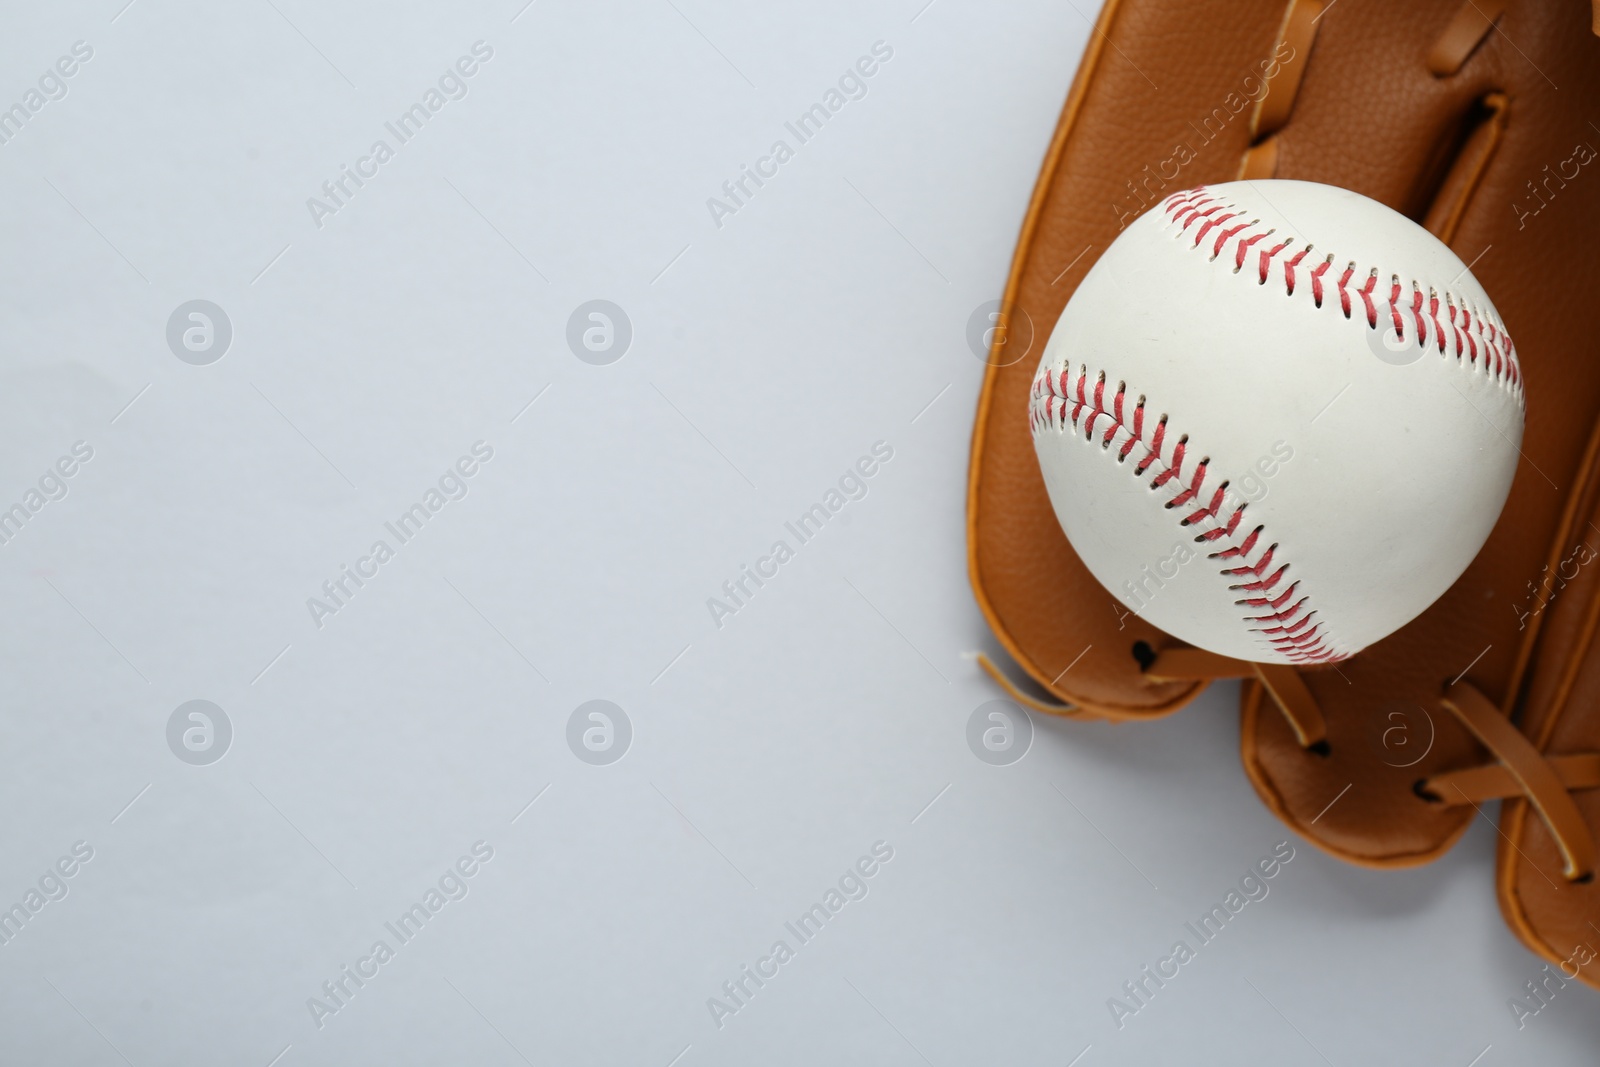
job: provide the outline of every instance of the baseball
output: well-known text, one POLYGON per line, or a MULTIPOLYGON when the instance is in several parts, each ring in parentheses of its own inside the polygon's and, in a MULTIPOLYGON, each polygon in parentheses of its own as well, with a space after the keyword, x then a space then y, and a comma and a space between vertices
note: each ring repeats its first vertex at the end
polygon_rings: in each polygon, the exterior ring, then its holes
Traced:
POLYGON ((1485 542, 1506 500, 1519 457, 1525 395, 1515 349, 1491 301, 1463 261, 1414 222, 1360 194, 1316 183, 1270 180, 1221 184, 1173 194, 1127 227, 1089 271, 1055 325, 1030 393, 1029 420, 1042 473, 1057 519, 1087 568, 1129 611, 1196 647, 1245 660, 1309 665, 1346 659, 1419 615, 1458 578, 1485 542))

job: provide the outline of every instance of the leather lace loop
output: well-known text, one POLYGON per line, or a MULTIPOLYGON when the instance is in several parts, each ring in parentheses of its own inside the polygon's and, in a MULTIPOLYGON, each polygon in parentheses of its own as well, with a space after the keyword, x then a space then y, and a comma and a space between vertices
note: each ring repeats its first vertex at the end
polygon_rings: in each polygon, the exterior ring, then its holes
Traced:
POLYGON ((1440 701, 1497 760, 1495 766, 1435 776, 1420 783, 1418 790, 1436 796, 1445 804, 1473 803, 1490 795, 1521 796, 1528 800, 1549 830, 1563 858, 1564 876, 1570 881, 1587 881, 1595 871, 1595 845, 1592 833, 1568 790, 1600 787, 1600 753, 1546 758, 1481 692, 1468 683, 1459 682, 1449 687, 1440 701))
POLYGON ((1143 673, 1152 680, 1169 681, 1254 677, 1264 686, 1287 721, 1302 748, 1326 754, 1326 723, 1319 706, 1295 667, 1290 665, 1254 663, 1230 658, 1196 648, 1176 647, 1160 651, 1143 673))
MULTIPOLYGON (((1421 781, 1418 788, 1440 803, 1476 803, 1522 795, 1522 787, 1503 764, 1499 763, 1438 774, 1421 781)), ((1567 792, 1600 787, 1600 753, 1547 757, 1547 761, 1567 792)))
POLYGON ((1319 706, 1296 668, 1287 664, 1252 664, 1256 675, 1273 698, 1294 732, 1300 745, 1321 755, 1327 755, 1326 723, 1319 706))
POLYGON ((1286 125, 1299 91, 1321 16, 1328 5, 1319 0, 1289 0, 1277 37, 1277 43, 1273 53, 1279 67, 1276 76, 1268 80, 1264 94, 1258 98, 1251 115, 1249 131, 1252 144, 1242 158, 1238 177, 1243 180, 1271 178, 1276 173, 1278 150, 1277 132, 1286 125))
POLYGON ((1505 0, 1464 0, 1440 36, 1431 47, 1427 57, 1428 68, 1437 78, 1455 74, 1492 30, 1494 23, 1505 10, 1505 0))

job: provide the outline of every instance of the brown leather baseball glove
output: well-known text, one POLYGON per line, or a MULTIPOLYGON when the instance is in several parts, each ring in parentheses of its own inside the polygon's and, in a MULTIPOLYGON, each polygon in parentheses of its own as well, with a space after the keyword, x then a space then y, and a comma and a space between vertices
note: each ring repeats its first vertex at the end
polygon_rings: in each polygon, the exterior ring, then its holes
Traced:
POLYGON ((1534 951, 1600 987, 1600 959, 1584 945, 1600 945, 1600 889, 1593 881, 1600 795, 1600 662, 1590 649, 1600 605, 1600 443, 1600 352, 1585 321, 1600 279, 1600 49, 1600 11, 1585 0, 1235 0, 1176 5, 1160 0, 1107 0, 1045 159, 1008 280, 975 425, 968 495, 969 569, 977 599, 1000 643, 1047 699, 1027 694, 985 658, 982 662, 1017 700, 1048 714, 1130 720, 1174 712, 1216 678, 1244 677, 1242 761, 1262 800, 1297 832, 1336 856, 1370 866, 1407 866, 1436 859, 1458 839, 1487 799, 1504 797, 1499 893, 1509 924, 1534 951), (1045 492, 1026 421, 1028 393, 1044 342, 1078 281, 1125 225, 1178 190, 1241 178, 1298 178, 1350 188, 1411 216, 1451 246, 1487 288, 1515 339, 1527 393, 1523 459, 1501 519, 1473 565, 1437 603, 1405 628, 1349 660, 1319 670, 1245 663, 1187 647, 1131 613, 1093 579, 1061 532, 1045 492))

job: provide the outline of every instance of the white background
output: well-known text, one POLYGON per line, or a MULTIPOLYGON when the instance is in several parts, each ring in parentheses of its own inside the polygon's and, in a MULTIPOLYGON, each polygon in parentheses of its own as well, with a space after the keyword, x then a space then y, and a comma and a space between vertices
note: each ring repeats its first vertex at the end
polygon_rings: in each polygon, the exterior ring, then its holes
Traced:
POLYGON ((10 906, 79 839, 95 856, 0 952, 0 1064, 959 1064, 1593 1062, 1594 991, 1571 985, 1519 1033, 1507 1003, 1542 966, 1502 927, 1492 892, 1493 827, 1482 821, 1443 862, 1408 873, 1357 871, 1302 845, 1272 887, 1119 1031, 1105 1004, 1286 836, 1239 773, 1234 686, 1154 726, 1038 723, 1032 750, 1012 767, 980 763, 965 742, 968 716, 997 694, 971 660, 989 639, 966 582, 962 497, 980 365, 964 339, 972 309, 999 294, 1028 194, 1094 14, 1065 3, 717 4, 702 0, 415 5, 110 0, 11 9, 0 37, 0 101, 14 101, 80 39, 95 55, 0 153, 3 378, 0 382, 0 506, 10 507, 79 439, 95 456, 0 552, 1 904, 10 906), (721 630, 705 604, 880 439, 895 458, 721 630), (720 1029, 706 1005, 878 840, 895 849, 870 886, 720 1029), (315 226, 306 203, 480 38, 494 57, 340 212, 315 226), (495 458, 336 615, 313 625, 307 602, 480 439, 495 458), (479 839, 495 856, 343 1009, 316 1026, 307 1002, 479 839), (752 162, 879 39, 894 58, 733 217, 714 225, 705 200, 752 162), (567 717, 595 697, 624 707, 635 735, 619 763, 590 767, 566 746, 567 717), (597 297, 624 307, 635 336, 621 361, 593 367, 567 349, 568 315, 597 297), (225 708, 235 736, 219 763, 191 767, 167 748, 167 718, 191 698, 225 708), (222 306, 235 334, 221 361, 192 367, 166 347, 168 315, 197 297, 222 306))

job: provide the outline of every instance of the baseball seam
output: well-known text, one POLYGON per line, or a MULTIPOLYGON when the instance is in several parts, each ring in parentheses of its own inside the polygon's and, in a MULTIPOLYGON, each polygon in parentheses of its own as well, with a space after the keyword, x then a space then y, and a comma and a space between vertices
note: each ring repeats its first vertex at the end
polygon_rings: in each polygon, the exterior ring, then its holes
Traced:
MULTIPOLYGON (((1398 273, 1391 273, 1386 316, 1403 342, 1406 338, 1406 310, 1411 314, 1414 336, 1420 348, 1436 348, 1441 355, 1453 354, 1483 372, 1522 401, 1522 378, 1514 344, 1503 325, 1461 295, 1429 285, 1425 298, 1422 285, 1412 279, 1410 308, 1401 303, 1405 288, 1398 273)), ((1213 197, 1205 185, 1170 196, 1163 204, 1170 226, 1177 226, 1175 237, 1182 237, 1195 227, 1191 248, 1198 249, 1214 229, 1219 231, 1211 247, 1210 261, 1217 260, 1230 240, 1236 240, 1233 273, 1240 273, 1253 246, 1276 234, 1276 228, 1261 229, 1259 217, 1245 221, 1246 211, 1234 203, 1213 197)), ((1380 301, 1373 300, 1380 273, 1378 266, 1370 266, 1362 288, 1350 288, 1359 268, 1353 259, 1332 279, 1344 317, 1352 318, 1353 296, 1360 297, 1369 329, 1378 329, 1380 301)), ((1286 253, 1297 238, 1287 237, 1258 251, 1258 284, 1265 286, 1280 254, 1286 253)), ((1323 280, 1337 260, 1330 252, 1308 272, 1314 305, 1320 309, 1328 292, 1323 280)), ((1297 285, 1296 270, 1315 247, 1309 242, 1282 262, 1286 296, 1294 296, 1297 285)))
POLYGON ((1193 540, 1217 546, 1208 559, 1236 561, 1219 572, 1233 582, 1228 589, 1245 595, 1235 605, 1265 613, 1243 615, 1252 630, 1264 636, 1277 653, 1296 663, 1335 663, 1348 655, 1337 650, 1297 579, 1285 584, 1290 565, 1282 561, 1278 543, 1267 541, 1263 524, 1238 537, 1249 502, 1239 504, 1225 519, 1220 518, 1230 482, 1224 480, 1208 490, 1207 479, 1212 477, 1209 456, 1203 455, 1184 482, 1183 466, 1193 450, 1188 434, 1178 436, 1169 456, 1162 454, 1170 434, 1167 414, 1156 419, 1150 441, 1145 441, 1147 397, 1139 393, 1130 418, 1126 416, 1127 383, 1118 381, 1110 408, 1105 404, 1107 379, 1103 371, 1096 373, 1091 395, 1089 368, 1080 363, 1074 383, 1070 366, 1040 369, 1030 393, 1030 429, 1035 436, 1046 426, 1065 433, 1068 424, 1082 431, 1085 442, 1094 440, 1097 420, 1104 416, 1109 422, 1100 439, 1102 451, 1109 452, 1116 443, 1116 460, 1123 464, 1140 445, 1147 451, 1131 470, 1140 479, 1154 468, 1150 489, 1155 492, 1174 482, 1177 486, 1164 508, 1191 507, 1179 523, 1180 527, 1201 526, 1204 531, 1193 540))

